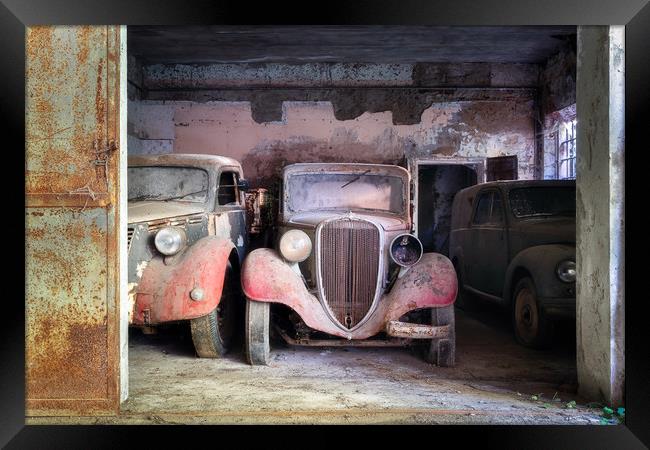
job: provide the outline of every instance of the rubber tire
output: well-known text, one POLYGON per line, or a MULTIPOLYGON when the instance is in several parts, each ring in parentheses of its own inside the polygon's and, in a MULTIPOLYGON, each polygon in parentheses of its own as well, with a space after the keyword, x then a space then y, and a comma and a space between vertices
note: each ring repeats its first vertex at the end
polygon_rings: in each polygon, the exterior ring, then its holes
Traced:
POLYGON ((458 287, 457 296, 454 304, 459 308, 465 311, 471 308, 471 297, 468 292, 464 290, 462 277, 458 262, 456 261, 454 264, 454 269, 456 273, 458 283, 458 287))
POLYGON ((431 339, 430 343, 425 352, 425 360, 440 367, 453 367, 455 363, 456 337, 455 328, 455 319, 454 304, 445 307, 431 308, 431 325, 436 326, 449 325, 449 334, 448 338, 441 338, 431 339))
POLYGON ((529 277, 524 277, 518 281, 513 292, 512 301, 512 322, 516 341, 522 345, 531 348, 540 349, 547 348, 552 341, 554 330, 554 322, 548 319, 541 309, 537 300, 536 289, 533 280, 529 277), (533 313, 528 321, 524 322, 525 315, 524 306, 528 305, 528 311, 533 313), (526 323, 530 321, 530 325, 526 323))
POLYGON ((244 342, 246 360, 251 365, 268 365, 270 360, 270 303, 254 301, 246 298, 245 321, 245 344, 244 342))
POLYGON ((190 325, 193 344, 197 355, 202 358, 219 358, 224 356, 228 351, 232 339, 235 326, 236 310, 236 301, 238 297, 238 291, 236 287, 239 281, 235 276, 229 261, 226 270, 222 295, 220 301, 217 307, 208 314, 204 316, 190 320, 190 325))

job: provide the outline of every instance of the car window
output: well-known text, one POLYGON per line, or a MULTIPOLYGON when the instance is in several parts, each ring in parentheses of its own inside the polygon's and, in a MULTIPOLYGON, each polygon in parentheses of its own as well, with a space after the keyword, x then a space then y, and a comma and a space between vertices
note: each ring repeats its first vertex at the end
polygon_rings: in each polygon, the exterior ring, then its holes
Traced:
POLYGON ((220 174, 217 196, 217 201, 218 205, 229 205, 238 204, 238 189, 237 185, 238 181, 237 173, 225 171, 220 174))
POLYGON ((484 224, 489 222, 490 218, 490 213, 492 197, 492 192, 485 192, 480 195, 477 201, 477 205, 472 223, 476 225, 484 224))
POLYGON ((492 206, 492 210, 490 218, 490 223, 497 224, 503 224, 503 208, 501 194, 498 192, 494 192, 493 195, 492 206))

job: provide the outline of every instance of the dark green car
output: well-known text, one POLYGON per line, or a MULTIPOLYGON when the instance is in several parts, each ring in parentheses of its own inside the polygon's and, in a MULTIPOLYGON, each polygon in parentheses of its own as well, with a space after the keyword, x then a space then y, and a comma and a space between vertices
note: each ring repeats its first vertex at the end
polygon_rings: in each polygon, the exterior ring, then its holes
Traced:
POLYGON ((508 308, 512 318, 516 339, 523 345, 540 349, 550 344, 556 320, 575 317, 576 274, 575 255, 576 227, 576 193, 574 180, 519 180, 487 182, 464 189, 456 194, 453 204, 450 238, 450 255, 459 279, 459 307, 468 301, 468 293, 484 300, 492 300, 508 308))

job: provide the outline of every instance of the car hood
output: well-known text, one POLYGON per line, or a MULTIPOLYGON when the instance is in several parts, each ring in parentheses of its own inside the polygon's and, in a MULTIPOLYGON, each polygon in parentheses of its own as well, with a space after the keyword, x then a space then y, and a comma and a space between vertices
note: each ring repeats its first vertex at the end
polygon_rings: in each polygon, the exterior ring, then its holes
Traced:
POLYGON ((540 245, 548 243, 575 243, 576 239, 576 222, 574 217, 537 217, 533 218, 527 218, 521 219, 512 229, 524 234, 531 245, 540 245))
MULTIPOLYGON (((404 230, 408 231, 410 227, 408 222, 402 218, 394 215, 375 213, 366 213, 354 212, 350 214, 355 217, 371 221, 381 226, 386 231, 404 230)), ((286 223, 290 224, 294 224, 310 226, 315 228, 318 224, 324 220, 338 218, 350 215, 348 211, 318 211, 316 212, 306 212, 293 214, 286 223)))
POLYGON ((128 203, 128 222, 133 223, 144 222, 186 215, 199 214, 204 212, 204 208, 203 204, 194 204, 186 202, 182 202, 170 201, 166 202, 160 201, 138 201, 128 203))

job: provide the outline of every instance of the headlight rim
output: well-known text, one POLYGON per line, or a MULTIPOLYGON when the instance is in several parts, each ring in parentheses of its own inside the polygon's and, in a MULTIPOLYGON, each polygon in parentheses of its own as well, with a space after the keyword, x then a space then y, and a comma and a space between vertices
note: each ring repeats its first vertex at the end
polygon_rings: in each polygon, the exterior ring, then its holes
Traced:
POLYGON ((561 261, 557 264, 555 272, 558 279, 564 283, 572 283, 576 281, 577 275, 576 264, 574 260, 566 259, 561 261), (573 277, 566 278, 566 276, 562 270, 564 265, 569 264, 573 265, 573 269, 574 273, 573 277))
POLYGON ((181 252, 186 245, 187 241, 187 236, 185 231, 183 228, 172 226, 164 227, 157 231, 154 237, 154 245, 157 251, 166 257, 174 256, 181 252), (175 250, 171 251, 161 249, 162 244, 158 240, 162 232, 172 230, 178 233, 179 239, 178 246, 175 250))
POLYGON ((280 238, 278 242, 278 251, 281 256, 285 260, 290 263, 298 263, 302 262, 306 260, 310 257, 312 253, 314 248, 312 240, 306 232, 300 229, 293 228, 284 232, 280 238), (283 246, 282 243, 285 238, 290 233, 301 233, 304 237, 308 243, 308 250, 305 255, 305 256, 299 259, 292 259, 288 257, 282 250, 283 246))
POLYGON ((419 238, 415 235, 411 233, 400 233, 392 239, 388 247, 388 251, 390 258, 393 262, 401 267, 407 268, 415 266, 423 257, 424 251, 423 245, 419 238), (413 264, 407 265, 402 264, 395 259, 393 255, 392 249, 393 245, 397 239, 406 236, 404 235, 414 238, 417 243, 419 244, 420 254, 418 258, 413 264))

